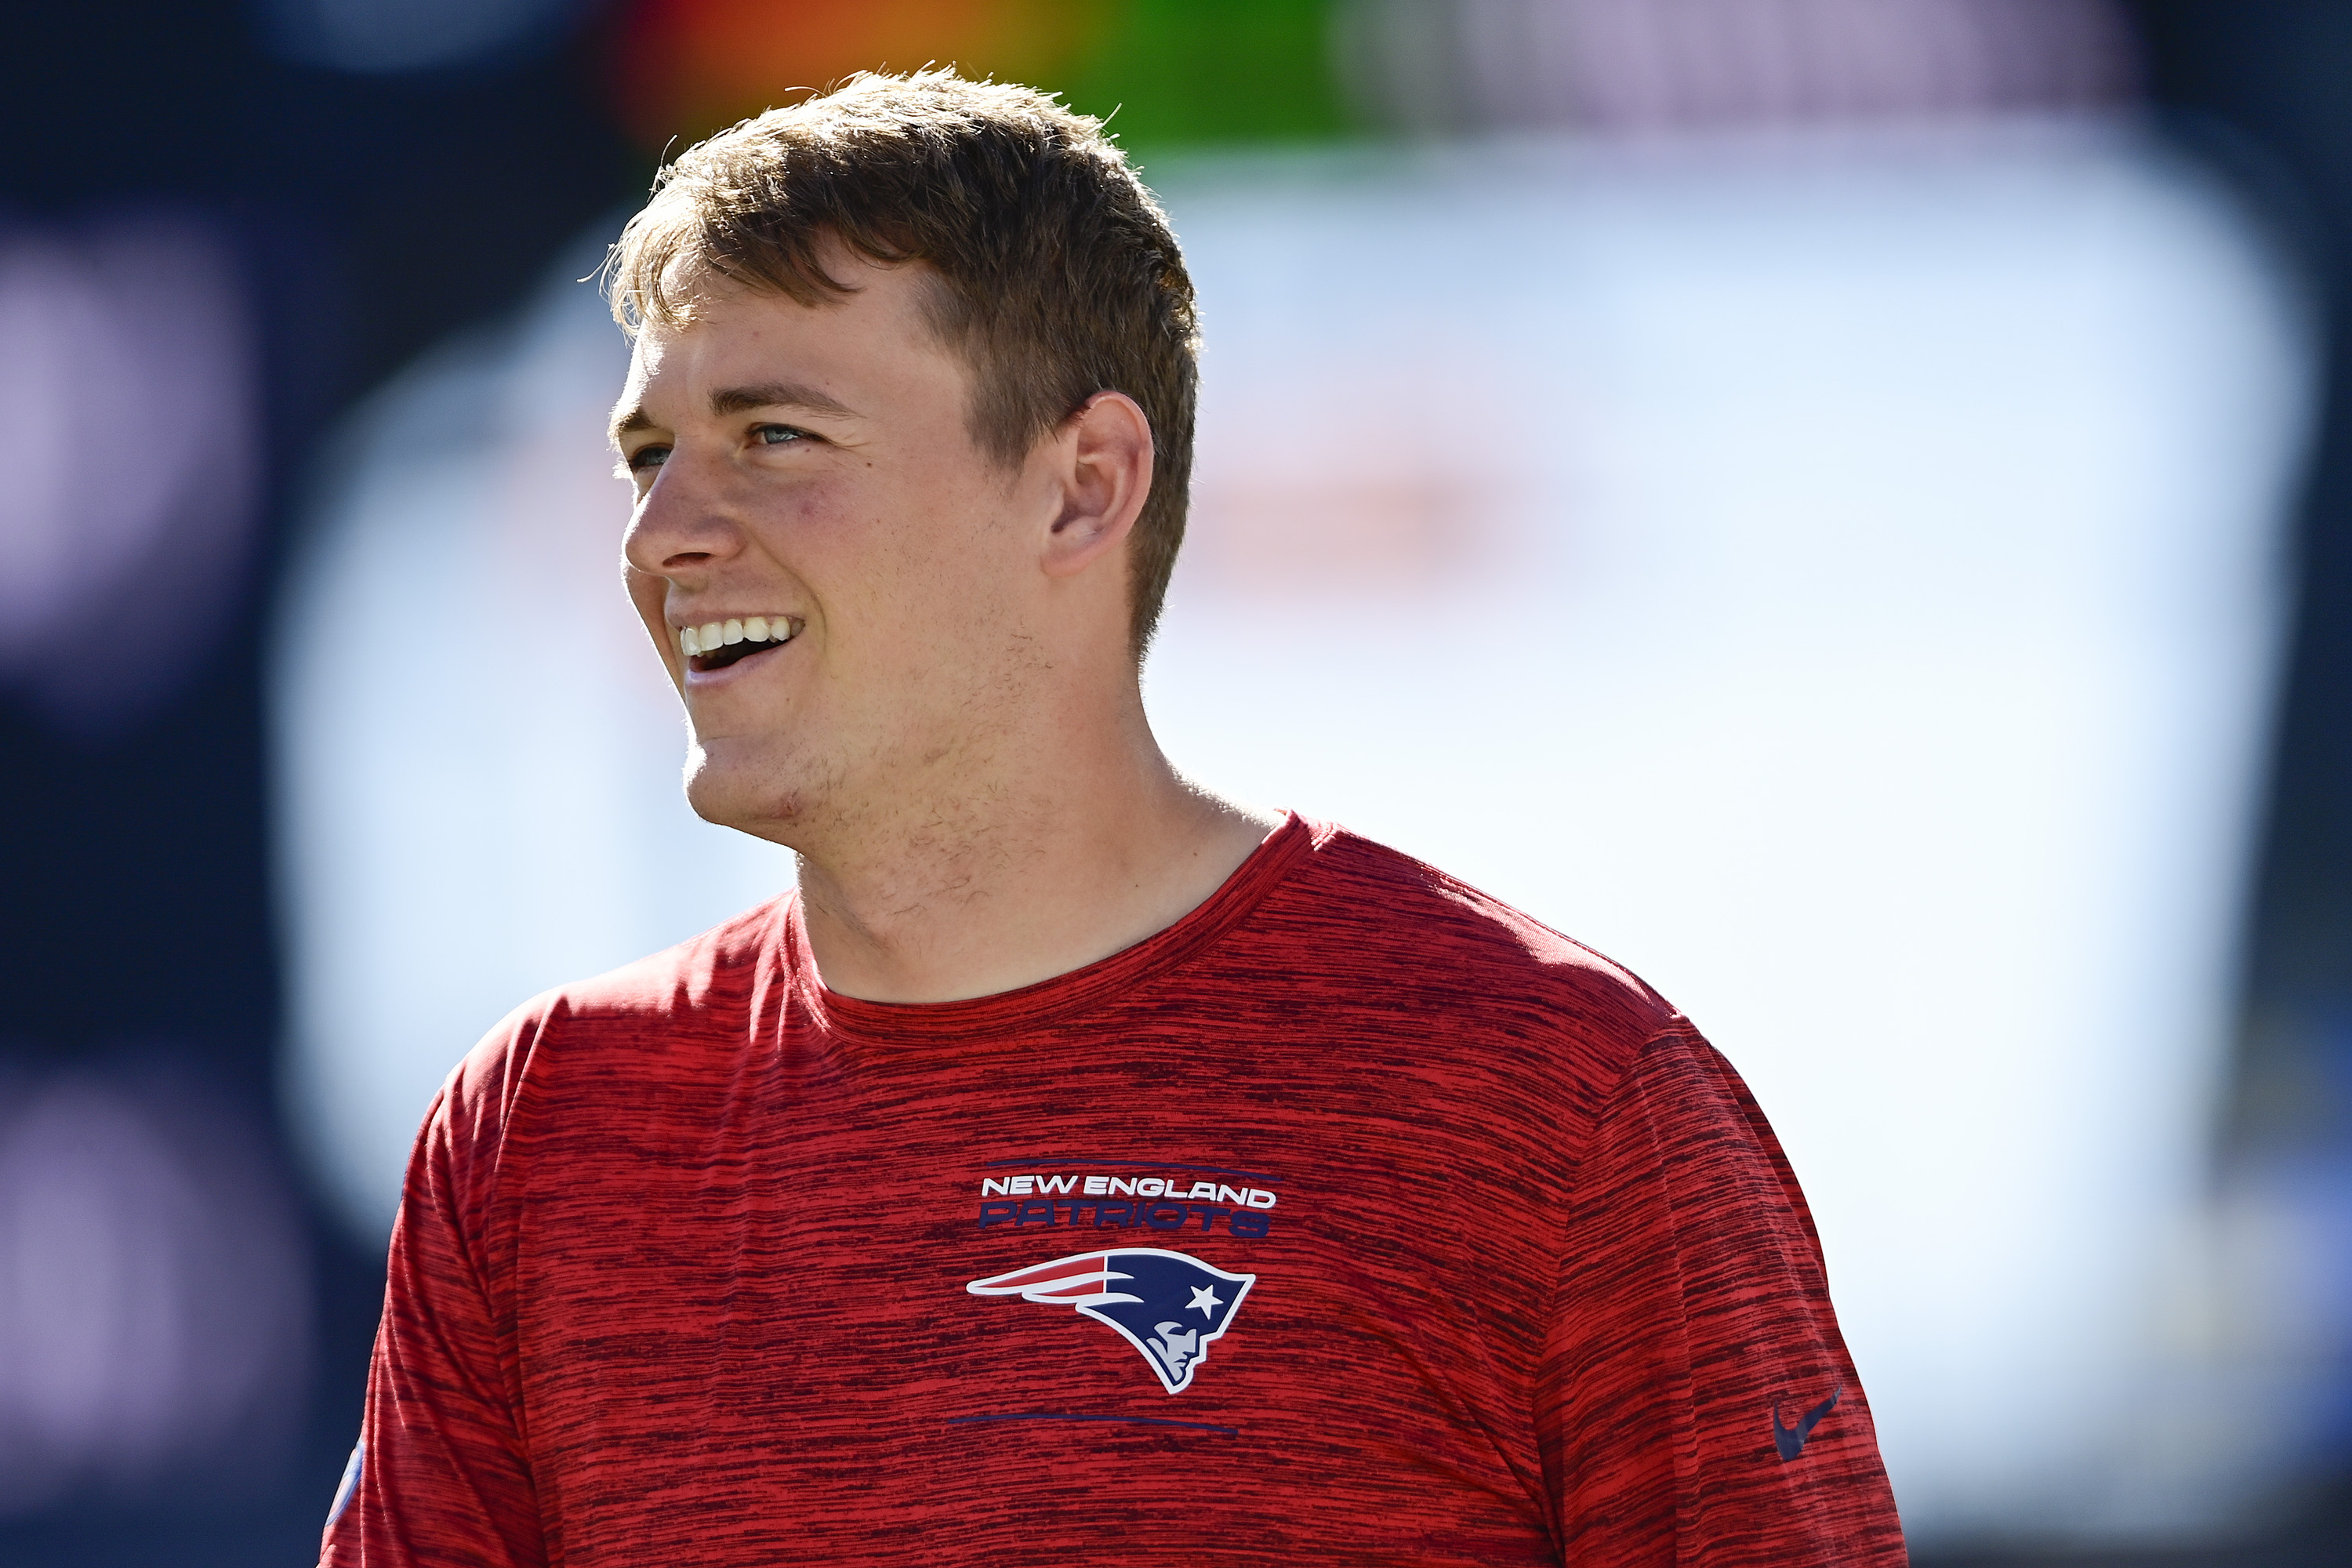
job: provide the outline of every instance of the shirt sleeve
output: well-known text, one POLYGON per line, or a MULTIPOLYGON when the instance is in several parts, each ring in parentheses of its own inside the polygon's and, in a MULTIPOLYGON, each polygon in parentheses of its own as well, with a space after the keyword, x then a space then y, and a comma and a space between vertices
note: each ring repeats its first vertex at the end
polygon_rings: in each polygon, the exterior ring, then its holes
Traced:
POLYGON ((321 1568, 537 1568, 548 1561, 534 1490, 475 1234, 482 1206, 471 1198, 486 1178, 474 1157, 481 1129, 469 1112, 465 1067, 435 1100, 412 1154, 389 1253, 386 1300, 372 1358, 362 1438, 323 1535, 321 1568))
POLYGON ((1576 1166, 1538 1413, 1546 1477, 1565 1562, 1577 1567, 1895 1568, 1906 1556, 1865 1395, 1835 1323, 1815 1229, 1790 1167, 1757 1105, 1728 1064, 1696 1035, 1677 1030, 1649 1041, 1604 1106, 1576 1166))

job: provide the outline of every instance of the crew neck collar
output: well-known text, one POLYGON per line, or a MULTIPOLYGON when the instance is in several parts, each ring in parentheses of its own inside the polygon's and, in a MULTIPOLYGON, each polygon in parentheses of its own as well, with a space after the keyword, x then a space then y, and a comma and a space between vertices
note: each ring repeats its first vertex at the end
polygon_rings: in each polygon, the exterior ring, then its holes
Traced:
POLYGON ((933 1003, 884 1003, 846 996, 823 985, 809 944, 797 889, 782 902, 780 941, 793 987, 818 1026, 827 1032, 875 1040, 913 1044, 981 1035, 998 1035, 1034 1026, 1099 1005, 1187 960, 1218 940, 1259 904, 1298 862, 1333 832, 1286 811, 1283 820, 1207 899, 1169 927, 1125 949, 1075 970, 1010 991, 968 999, 933 1003))

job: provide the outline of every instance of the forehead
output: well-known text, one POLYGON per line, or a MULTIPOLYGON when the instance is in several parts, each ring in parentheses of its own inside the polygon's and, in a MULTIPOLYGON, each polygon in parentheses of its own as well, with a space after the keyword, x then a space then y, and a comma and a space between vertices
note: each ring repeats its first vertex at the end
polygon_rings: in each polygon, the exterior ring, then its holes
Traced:
POLYGON ((962 363, 940 340, 930 306, 933 276, 919 265, 888 266, 843 257, 830 269, 849 289, 813 306, 785 295, 719 279, 698 292, 692 317, 682 322, 647 321, 636 336, 621 410, 639 407, 667 419, 689 416, 688 406, 666 406, 674 402, 700 405, 711 389, 782 381, 815 388, 854 409, 937 395, 961 398, 965 389, 962 363))

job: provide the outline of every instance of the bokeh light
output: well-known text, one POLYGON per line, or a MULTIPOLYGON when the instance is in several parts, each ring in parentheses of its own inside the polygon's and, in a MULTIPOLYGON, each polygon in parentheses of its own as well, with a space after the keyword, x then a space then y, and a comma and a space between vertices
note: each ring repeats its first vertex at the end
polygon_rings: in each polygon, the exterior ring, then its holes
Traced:
POLYGON ((183 212, 133 208, 77 227, 0 226, 0 421, 11 433, 14 470, 0 504, 0 680, 22 691, 63 730, 92 738, 115 732, 144 715, 203 668, 202 655, 232 605, 255 528, 259 462, 254 358, 241 280, 217 229, 183 212), (107 636, 98 627, 137 627, 135 636, 107 636))
POLYGON ((153 1042, 82 1068, 40 1073, 0 1067, 0 1517, 33 1511, 79 1491, 118 1498, 175 1491, 222 1501, 271 1482, 298 1428, 310 1365, 309 1266, 296 1213, 267 1153, 267 1136, 220 1087, 174 1062, 168 1042, 153 1042))

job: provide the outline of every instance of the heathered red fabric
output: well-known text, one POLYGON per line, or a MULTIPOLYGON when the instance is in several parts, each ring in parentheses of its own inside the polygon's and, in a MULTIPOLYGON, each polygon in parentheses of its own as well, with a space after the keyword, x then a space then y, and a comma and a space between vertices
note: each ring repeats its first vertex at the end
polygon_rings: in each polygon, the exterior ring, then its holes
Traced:
POLYGON ((505 1021, 452 1075, 419 1136, 394 1240, 356 1486, 325 1538, 335 1568, 420 1564, 1895 1564, 1904 1551, 1863 1390, 1836 1331, 1811 1218, 1772 1132, 1728 1065, 1642 982, 1548 929, 1392 850, 1292 817, 1202 907, 1159 936, 1071 974, 997 997, 931 1005, 879 1005, 824 990, 789 898, 614 974, 543 995, 505 1021))

